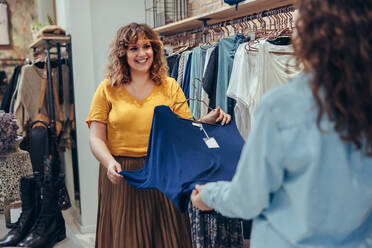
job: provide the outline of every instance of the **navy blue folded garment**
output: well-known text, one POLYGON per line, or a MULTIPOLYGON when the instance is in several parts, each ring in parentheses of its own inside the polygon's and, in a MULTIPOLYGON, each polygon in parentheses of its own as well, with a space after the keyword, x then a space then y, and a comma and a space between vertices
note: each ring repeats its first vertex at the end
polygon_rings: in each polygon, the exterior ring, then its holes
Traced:
POLYGON ((224 126, 216 125, 203 124, 201 129, 199 124, 190 120, 182 119, 172 112, 168 106, 157 106, 154 110, 154 112, 146 160, 143 168, 135 171, 121 171, 120 173, 131 186, 143 189, 154 188, 159 190, 165 194, 170 200, 174 202, 178 209, 182 212, 186 211, 190 196, 195 184, 204 184, 208 182, 223 180, 231 180, 235 172, 244 142, 238 131, 234 122, 224 126), (211 139, 213 137, 220 148, 209 148, 204 140, 207 136, 211 139))

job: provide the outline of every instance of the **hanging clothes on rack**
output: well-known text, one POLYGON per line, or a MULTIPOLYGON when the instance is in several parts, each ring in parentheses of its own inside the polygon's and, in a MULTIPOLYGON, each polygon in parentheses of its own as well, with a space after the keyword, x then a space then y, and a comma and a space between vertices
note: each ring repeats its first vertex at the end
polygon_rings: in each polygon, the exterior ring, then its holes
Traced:
POLYGON ((235 115, 238 128, 243 137, 246 138, 250 130, 255 111, 263 95, 270 89, 286 82, 300 73, 302 68, 298 68, 295 58, 293 56, 293 49, 291 45, 274 45, 264 39, 254 44, 244 43, 239 46, 235 59, 229 85, 226 95, 236 100, 235 115))
POLYGON ((168 75, 170 76, 172 73, 173 68, 176 67, 176 62, 178 58, 179 55, 178 54, 174 54, 166 58, 168 66, 168 75))
POLYGON ((170 74, 170 78, 171 77, 177 80, 178 76, 178 72, 179 64, 181 56, 182 55, 177 55, 177 57, 174 65, 170 74))
POLYGON ((220 40, 218 50, 219 48, 218 66, 216 88, 216 106, 220 106, 223 110, 233 116, 233 111, 235 103, 227 98, 226 93, 228 86, 231 74, 235 53, 240 44, 247 40, 243 35, 238 34, 233 37, 225 37, 220 40))
MULTIPOLYGON (((202 86, 199 81, 194 80, 197 79, 202 80, 206 52, 209 47, 210 46, 196 46, 192 51, 193 56, 192 56, 190 76, 190 83, 189 96, 190 98, 194 98, 201 99, 201 92, 202 86)), ((201 116, 200 111, 201 105, 199 101, 194 101, 190 102, 190 110, 192 114, 195 119, 199 119, 201 116)))
POLYGON ((2 103, 0 109, 6 111, 4 112, 9 112, 11 101, 12 95, 13 95, 18 83, 18 79, 20 74, 21 74, 22 65, 19 65, 15 67, 11 78, 8 84, 8 86, 2 100, 2 103))
POLYGON ((187 52, 183 52, 180 57, 178 69, 178 73, 176 81, 177 81, 181 86, 184 78, 184 74, 185 64, 187 63, 186 54, 188 54, 187 52))
POLYGON ((247 137, 251 122, 249 113, 246 111, 244 111, 246 105, 246 109, 250 104, 243 101, 245 93, 247 95, 249 91, 248 82, 254 81, 258 74, 257 70, 258 70, 257 60, 258 54, 257 52, 249 52, 245 50, 245 46, 249 43, 242 43, 237 50, 233 65, 232 72, 228 89, 226 93, 227 96, 235 99, 237 103, 234 110, 235 112, 235 118, 237 126, 243 138, 247 137))
MULTIPOLYGON (((203 67, 203 79, 204 79, 207 67, 208 64, 212 53, 213 51, 216 47, 211 47, 207 49, 204 66, 203 67)), ((207 103, 209 106, 209 97, 207 92, 205 91, 204 86, 204 80, 201 83, 202 87, 201 88, 201 99, 207 103)), ((205 105, 201 105, 200 112, 201 116, 203 116, 207 114, 209 112, 208 108, 209 107, 205 105)))
POLYGON ((190 94, 190 83, 191 65, 193 55, 192 52, 187 52, 185 60, 184 77, 182 84, 181 82, 181 87, 185 95, 186 99, 190 97, 189 92, 190 94))
MULTIPOLYGON (((295 67, 295 61, 293 55, 293 50, 289 45, 293 24, 292 14, 288 13, 293 7, 284 7, 278 10, 271 10, 233 20, 205 26, 201 30, 190 31, 191 37, 196 32, 201 32, 205 34, 202 44, 216 43, 202 54, 198 46, 186 54, 181 54, 179 65, 184 65, 178 70, 185 74, 178 78, 186 96, 203 100, 208 103, 210 107, 215 108, 219 106, 226 112, 232 115, 243 138, 247 138, 254 112, 263 94, 272 88, 284 82, 301 71, 295 67), (182 55, 186 58, 182 61, 182 55), (249 49, 245 49, 246 44, 249 49), (187 58, 191 57, 191 62, 187 58), (202 79, 200 83, 198 79, 202 79)), ((215 213, 200 211, 190 204, 188 210, 191 224, 193 247, 242 247, 242 233, 247 240, 250 238, 251 222, 227 218, 215 213), (242 222, 245 228, 242 232, 242 222)), ((196 102, 190 102, 190 109, 195 119, 199 118, 208 112, 208 108, 196 102)), ((186 31, 185 34, 169 37, 164 40, 174 44, 185 44, 182 39, 190 36, 186 31)), ((194 46, 198 44, 197 35, 191 39, 194 46)))
POLYGON ((217 75, 218 67, 219 47, 218 49, 219 45, 218 42, 214 49, 211 53, 203 78, 203 88, 207 94, 208 95, 209 103, 209 107, 214 108, 212 109, 216 108, 216 89, 217 75))
MULTIPOLYGON (((240 219, 231 219, 214 212, 203 213, 189 204, 188 209, 190 218, 193 243, 193 247, 242 247, 243 238, 242 235, 242 224, 240 219), (218 234, 223 234, 223 236, 217 235, 218 234)), ((204 75, 204 68, 207 74, 207 69, 210 59, 214 58, 216 66, 218 64, 218 56, 212 55, 214 51, 218 50, 218 43, 215 47, 209 46, 201 46, 196 47, 191 51, 187 51, 183 53, 185 57, 184 62, 184 74, 181 86, 187 98, 195 98, 200 99, 202 96, 202 90, 204 86, 201 82, 204 75), (209 49, 208 62, 207 59, 207 52, 209 49)), ((191 101, 189 105, 195 119, 200 118, 201 114, 201 106, 204 106, 198 102, 191 101)), ((216 75, 218 71, 218 68, 213 71, 209 71, 210 75, 216 75)), ((216 79, 211 83, 211 87, 216 87, 216 79)), ((208 113, 208 107, 205 106, 205 112, 208 113)), ((241 139, 240 135, 237 133, 238 137, 241 139)))
MULTIPOLYGON (((43 69, 42 69, 35 65, 27 65, 23 67, 16 93, 14 101, 13 113, 16 115, 17 122, 19 126, 18 134, 25 136, 26 127, 28 123, 34 121, 38 113, 38 109, 37 108, 41 90, 41 85, 43 73, 43 69)), ((64 119, 67 119, 69 114, 65 109, 69 109, 68 94, 68 83, 69 77, 67 65, 63 65, 62 68, 63 74, 62 72, 63 81, 67 83, 64 86, 64 95, 67 99, 62 106, 64 115, 64 119)), ((58 76, 57 69, 53 68, 51 73, 55 86, 58 86, 58 76)), ((43 111, 46 115, 48 112, 46 106, 48 106, 47 99, 46 97, 43 111)))

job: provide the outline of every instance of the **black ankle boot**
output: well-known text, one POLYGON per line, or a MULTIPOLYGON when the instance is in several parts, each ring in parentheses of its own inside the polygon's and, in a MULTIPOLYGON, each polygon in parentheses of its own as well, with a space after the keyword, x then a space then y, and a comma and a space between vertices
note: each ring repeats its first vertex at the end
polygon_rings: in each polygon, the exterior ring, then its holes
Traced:
POLYGON ((13 228, 9 232, 5 237, 0 240, 0 247, 12 246, 16 246, 18 242, 22 240, 28 233, 37 219, 40 203, 40 189, 37 181, 40 179, 36 176, 27 176, 21 178, 20 183, 20 189, 22 205, 22 212, 17 222, 13 228))
POLYGON ((38 218, 36 222, 32 228, 30 232, 17 246, 23 247, 38 248, 48 248, 53 247, 54 244, 66 238, 65 222, 62 215, 61 211, 58 207, 58 195, 59 189, 63 186, 64 180, 64 176, 58 176, 56 180, 48 180, 44 182, 43 189, 43 196, 41 204, 41 210, 38 218))

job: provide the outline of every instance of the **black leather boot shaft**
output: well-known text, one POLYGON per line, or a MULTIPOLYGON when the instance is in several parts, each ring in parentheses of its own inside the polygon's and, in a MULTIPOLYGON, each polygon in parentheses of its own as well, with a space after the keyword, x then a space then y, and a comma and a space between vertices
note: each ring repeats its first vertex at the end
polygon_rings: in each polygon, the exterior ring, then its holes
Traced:
POLYGON ((20 183, 20 189, 22 205, 22 212, 17 222, 13 228, 9 232, 5 237, 0 240, 0 247, 14 246, 26 236, 31 229, 37 218, 39 209, 40 197, 40 189, 37 182, 38 178, 33 176, 27 176, 21 178, 20 183))
POLYGON ((41 247, 46 248, 53 247, 54 244, 64 239, 66 236, 65 222, 62 215, 61 211, 58 207, 58 194, 59 190, 63 185, 64 177, 58 176, 57 180, 48 180, 44 182, 43 189, 43 197, 41 205, 41 210, 38 218, 36 222, 32 228, 30 232, 22 241, 18 243, 18 246, 23 247, 28 247, 32 248, 41 247))

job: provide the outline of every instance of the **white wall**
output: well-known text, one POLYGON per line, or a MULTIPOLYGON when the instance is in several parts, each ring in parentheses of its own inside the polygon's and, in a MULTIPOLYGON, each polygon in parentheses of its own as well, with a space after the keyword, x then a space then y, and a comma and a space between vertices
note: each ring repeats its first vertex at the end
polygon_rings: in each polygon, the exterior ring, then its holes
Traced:
POLYGON ((131 22, 145 23, 145 9, 144 0, 94 0, 93 9, 93 18, 92 22, 93 26, 94 46, 94 52, 97 57, 95 64, 95 76, 98 81, 96 83, 104 79, 104 68, 107 62, 108 49, 110 44, 113 39, 116 32, 120 26, 128 24, 131 22))
POLYGON ((37 0, 38 16, 38 21, 43 24, 49 24, 48 18, 48 14, 52 19, 53 21, 55 20, 54 1, 52 0, 37 0))
POLYGON ((134 0, 125 1, 121 0, 59 0, 56 1, 57 23, 65 28, 72 38, 72 47, 74 80, 76 119, 80 185, 81 207, 81 231, 86 232, 95 231, 96 218, 97 212, 97 202, 98 164, 92 155, 89 148, 89 132, 85 120, 89 112, 90 104, 95 90, 99 83, 103 80, 104 74, 104 67, 107 62, 108 48, 111 41, 116 31, 120 26, 133 22, 144 22, 145 18, 144 1, 134 0))

